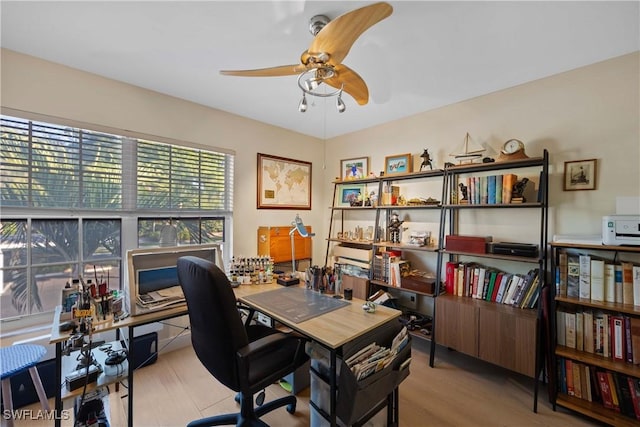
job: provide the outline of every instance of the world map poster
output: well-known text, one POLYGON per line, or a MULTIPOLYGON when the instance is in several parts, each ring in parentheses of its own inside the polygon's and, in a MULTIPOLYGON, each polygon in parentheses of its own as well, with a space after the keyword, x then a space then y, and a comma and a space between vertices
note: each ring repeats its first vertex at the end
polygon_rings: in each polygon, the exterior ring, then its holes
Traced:
POLYGON ((301 161, 258 153, 258 190, 257 209, 311 209, 311 170, 312 166, 310 162, 301 161))

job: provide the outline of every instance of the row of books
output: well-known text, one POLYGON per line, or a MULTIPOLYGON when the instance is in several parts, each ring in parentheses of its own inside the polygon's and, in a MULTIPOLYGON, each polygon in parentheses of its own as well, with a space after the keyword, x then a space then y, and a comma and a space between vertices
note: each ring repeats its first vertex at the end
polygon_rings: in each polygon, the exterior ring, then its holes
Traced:
POLYGON ((409 340, 407 328, 403 327, 394 338, 390 347, 381 346, 374 342, 366 346, 349 358, 345 360, 346 365, 350 368, 357 380, 361 380, 383 369, 396 359, 398 354, 407 344, 409 340))
POLYGON ((401 252, 399 251, 387 250, 376 254, 373 261, 373 279, 385 282, 394 287, 400 287, 402 277, 408 275, 410 270, 410 265, 409 261, 401 259, 401 252))
POLYGON ((625 416, 635 419, 640 420, 640 379, 589 365, 559 356, 557 360, 557 366, 559 382, 559 390, 564 394, 592 402, 598 403, 625 416))
POLYGON ((599 355, 616 360, 640 365, 640 318, 628 316, 623 314, 613 313, 596 310, 588 310, 570 311, 564 308, 556 310, 556 322, 557 344, 581 351, 599 355))
POLYGON ((522 308, 535 308, 540 293, 539 269, 532 269, 526 274, 512 274, 478 264, 474 262, 465 262, 459 263, 450 261, 446 263, 446 280, 445 291, 452 295, 476 298, 492 302, 511 305, 522 308))
POLYGON ((512 203, 513 186, 517 181, 517 175, 513 174, 505 174, 501 175, 479 176, 468 177, 460 182, 467 187, 467 198, 465 203, 464 198, 459 199, 459 203, 480 204, 507 204, 512 203))
POLYGON ((561 251, 558 255, 558 265, 556 269, 556 293, 561 296, 588 299, 595 301, 620 303, 625 304, 640 305, 640 265, 635 265, 630 262, 622 262, 614 263, 597 258, 590 254, 577 254, 561 251))

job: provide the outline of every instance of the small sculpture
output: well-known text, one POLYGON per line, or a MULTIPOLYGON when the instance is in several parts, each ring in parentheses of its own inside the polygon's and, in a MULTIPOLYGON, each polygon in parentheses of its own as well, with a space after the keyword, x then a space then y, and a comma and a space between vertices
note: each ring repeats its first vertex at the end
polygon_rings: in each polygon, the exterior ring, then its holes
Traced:
POLYGON ((432 171, 433 170, 432 161, 432 160, 428 151, 428 149, 424 149, 423 153, 422 153, 421 157, 423 161, 420 167, 421 172, 424 166, 425 169, 428 165, 432 171))
POLYGON ((391 243, 400 243, 400 230, 401 226, 404 221, 400 220, 398 214, 394 212, 391 215, 388 227, 390 238, 391 243))
POLYGON ((468 199, 468 187, 462 183, 459 183, 459 186, 462 197, 461 201, 467 201, 468 199))
POLYGON ((523 196, 523 194, 527 185, 529 181, 529 179, 525 177, 518 181, 513 185, 512 192, 512 200, 515 199, 522 199, 523 202, 526 202, 526 200, 523 196))

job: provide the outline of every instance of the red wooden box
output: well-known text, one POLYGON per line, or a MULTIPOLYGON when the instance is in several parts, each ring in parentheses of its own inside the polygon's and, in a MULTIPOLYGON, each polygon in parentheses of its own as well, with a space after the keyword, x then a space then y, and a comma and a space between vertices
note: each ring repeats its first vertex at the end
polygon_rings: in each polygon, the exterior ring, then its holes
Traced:
POLYGON ((427 277, 415 275, 410 275, 401 278, 401 289, 405 289, 412 290, 428 294, 435 294, 435 277, 427 277))
POLYGON ((487 243, 492 241, 492 237, 488 236, 471 236, 449 235, 445 239, 445 249, 451 251, 475 253, 483 254, 487 252, 487 243))

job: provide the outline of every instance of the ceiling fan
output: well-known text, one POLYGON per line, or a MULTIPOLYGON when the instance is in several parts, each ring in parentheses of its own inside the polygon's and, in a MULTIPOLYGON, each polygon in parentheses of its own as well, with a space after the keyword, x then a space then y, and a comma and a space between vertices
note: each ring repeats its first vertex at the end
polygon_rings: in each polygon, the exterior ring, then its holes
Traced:
POLYGON ((362 33, 372 26, 391 15, 393 10, 392 6, 385 2, 380 2, 345 13, 332 20, 323 15, 316 15, 310 19, 309 29, 314 38, 309 48, 301 54, 300 64, 288 65, 249 70, 220 70, 221 75, 252 77, 268 77, 294 75, 298 75, 298 86, 303 90, 303 97, 298 109, 302 112, 306 111, 306 94, 323 97, 338 95, 338 111, 343 112, 346 108, 340 97, 343 91, 351 95, 359 105, 367 104, 369 97, 368 87, 360 75, 342 63, 354 43, 362 33), (316 90, 323 82, 337 90, 330 93, 323 93, 316 90))

